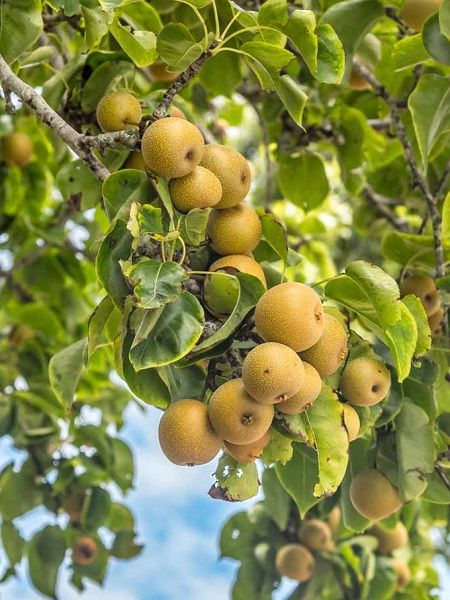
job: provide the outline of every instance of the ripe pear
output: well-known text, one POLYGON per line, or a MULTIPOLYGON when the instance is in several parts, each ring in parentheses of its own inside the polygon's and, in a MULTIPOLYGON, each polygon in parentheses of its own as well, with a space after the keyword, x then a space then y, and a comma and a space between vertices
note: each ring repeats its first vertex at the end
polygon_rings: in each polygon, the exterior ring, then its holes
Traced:
POLYGON ((333 534, 336 532, 340 524, 341 518, 341 512, 340 507, 336 505, 333 508, 328 515, 327 520, 329 526, 333 534))
POLYGON ((269 443, 271 439, 271 432, 269 430, 258 440, 250 444, 242 445, 237 445, 226 442, 224 444, 226 450, 234 459, 241 463, 251 463, 261 456, 265 448, 269 443))
MULTIPOLYGON (((363 77, 358 72, 353 66, 350 75, 349 84, 352 89, 356 91, 363 91, 371 88, 370 83, 363 77)), ((357 55, 354 57, 358 59, 357 55)))
POLYGON ((319 340, 311 347, 301 353, 301 357, 315 368, 322 377, 330 376, 336 372, 346 357, 348 349, 347 344, 347 333, 339 321, 334 316, 324 313, 324 330, 319 340))
POLYGON ((307 519, 301 523, 298 532, 298 536, 300 541, 311 550, 317 551, 329 549, 332 541, 332 531, 327 523, 319 519, 307 519))
POLYGON ((442 328, 444 321, 445 315, 444 310, 441 305, 438 311, 428 318, 428 321, 432 336, 435 337, 442 335, 442 328))
POLYGON ((358 414, 353 407, 347 404, 342 404, 343 412, 343 417, 344 425, 348 433, 349 443, 357 439, 359 434, 360 428, 360 420, 358 414))
POLYGON ((374 468, 361 471, 352 480, 349 491, 351 501, 356 510, 364 517, 371 520, 376 521, 386 518, 398 510, 403 505, 396 489, 390 482, 384 474, 374 468))
POLYGON ((170 108, 169 113, 169 114, 171 117, 178 118, 186 120, 186 116, 184 112, 180 109, 177 107, 172 105, 170 108))
POLYGON ((145 163, 141 152, 136 151, 132 151, 127 158, 122 168, 129 169, 134 169, 146 172, 144 171, 147 169, 145 167, 145 163))
POLYGON ((293 282, 280 284, 268 290, 260 299, 256 307, 254 318, 257 331, 264 340, 282 343, 299 352, 306 350, 318 342, 324 330, 324 313, 320 298, 314 290, 305 284, 293 282))
POLYGON ((397 587, 401 590, 406 587, 410 580, 411 576, 410 569, 406 563, 396 558, 391 558, 390 562, 393 568, 397 575, 397 587))
POLYGON ((383 363, 373 358, 367 357, 360 357, 349 362, 346 366, 341 376, 340 383, 340 389, 345 399, 352 404, 356 406, 372 406, 382 401, 387 395, 391 386, 391 376, 389 371, 383 363))
POLYGON ((27 165, 31 160, 33 152, 33 143, 31 139, 27 134, 20 132, 13 132, 5 137, 2 141, 2 152, 5 162, 10 166, 15 166, 22 167, 27 165))
POLYGON ((257 441, 268 431, 271 425, 274 413, 273 406, 260 404, 251 398, 245 389, 241 378, 228 381, 220 386, 211 396, 208 406, 208 413, 213 427, 220 437, 226 441, 238 445, 247 445, 257 441))
POLYGON ((198 128, 187 120, 174 117, 169 117, 154 121, 146 130, 141 141, 141 151, 148 170, 159 176, 170 178, 180 178, 192 172, 199 164, 202 158, 204 149, 204 142, 203 137, 198 128))
POLYGON ((171 83, 176 80, 179 75, 179 72, 171 72, 167 70, 167 66, 164 63, 159 62, 151 64, 148 68, 154 81, 166 83, 171 83))
POLYGON ((98 123, 103 132, 111 132, 124 130, 134 128, 138 126, 142 118, 142 110, 139 101, 133 96, 126 92, 110 92, 102 98, 97 106, 96 114, 98 123))
POLYGON ((230 208, 237 205, 243 201, 249 190, 251 182, 251 174, 249 165, 247 161, 241 154, 226 146, 217 144, 209 144, 205 146, 205 150, 201 164, 205 167, 213 172, 219 179, 222 185, 223 193, 221 200, 216 207, 220 209, 230 208))
POLYGON ((181 178, 172 179, 169 184, 169 188, 172 202, 175 208, 180 212, 186 214, 191 210, 195 208, 206 208, 214 206, 218 203, 222 195, 222 187, 220 182, 216 176, 209 170, 201 166, 196 166, 193 171, 181 178))
POLYGON ((415 31, 420 31, 422 28, 426 20, 433 14, 438 11, 444 0, 405 0, 401 8, 400 13, 401 18, 406 22, 409 27, 415 31))
POLYGON ((422 303, 428 317, 432 316, 438 311, 441 306, 441 303, 438 290, 433 279, 427 276, 421 275, 412 275, 402 280, 400 287, 402 297, 411 294, 418 296, 422 303))
POLYGON ((162 417, 159 426, 159 440, 163 453, 173 463, 179 465, 194 465, 205 464, 214 458, 221 448, 222 440, 215 432, 209 420, 207 406, 198 400, 184 399, 172 403, 162 417))
POLYGON ((398 549, 402 548, 408 544, 408 532, 405 526, 402 522, 398 521, 393 529, 387 529, 378 525, 375 525, 369 529, 368 533, 374 536, 378 541, 378 547, 377 549, 380 554, 389 554, 398 549))
POLYGON ((80 536, 75 542, 72 549, 72 558, 74 563, 80 565, 88 565, 93 563, 96 557, 98 548, 95 540, 90 537, 86 536, 80 536))
POLYGON ((277 405, 277 410, 284 414, 291 415, 295 415, 307 409, 317 398, 319 396, 322 389, 322 379, 316 370, 310 365, 307 362, 303 361, 305 376, 304 381, 299 391, 291 397, 277 405))
POLYGON ((292 349, 285 345, 273 342, 267 342, 258 345, 249 352, 242 364, 242 378, 245 389, 252 398, 263 404, 273 404, 281 402, 291 397, 301 389, 305 378, 305 371, 302 360, 292 349))
POLYGON ((293 543, 284 546, 279 549, 276 555, 275 562, 276 569, 281 576, 285 576, 296 581, 304 582, 310 579, 313 573, 315 566, 315 559, 309 550, 302 545, 293 543))
POLYGON ((208 233, 211 240, 212 247, 216 253, 223 256, 232 254, 249 255, 256 247, 260 241, 262 234, 262 228, 260 220, 255 210, 249 206, 241 203, 241 204, 222 210, 215 208, 211 213, 208 225, 208 233))
MULTIPOLYGON (((206 276, 204 286, 204 298, 208 307, 214 314, 221 315, 231 314, 237 302, 239 293, 239 284, 234 278, 222 276, 206 276)), ((225 256, 217 260, 209 267, 209 271, 228 273, 233 275, 237 272, 250 274, 259 279, 266 288, 266 281, 264 272, 259 263, 251 257, 244 255, 231 255, 225 256)))

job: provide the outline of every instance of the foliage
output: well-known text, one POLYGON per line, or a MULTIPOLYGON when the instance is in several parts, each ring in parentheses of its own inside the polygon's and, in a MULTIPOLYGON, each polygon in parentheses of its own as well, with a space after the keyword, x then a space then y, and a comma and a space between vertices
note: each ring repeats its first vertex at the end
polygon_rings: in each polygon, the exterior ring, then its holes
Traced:
MULTIPOLYGON (((239 375, 243 358, 256 341, 251 314, 265 289, 254 276, 233 272, 239 294, 233 312, 223 320, 209 312, 202 294, 203 275, 215 258, 207 237, 208 209, 195 209, 185 216, 173 209, 166 181, 126 165, 131 149, 139 150, 138 138, 100 137, 94 111, 107 91, 127 90, 140 99, 146 121, 167 99, 162 95, 172 85, 151 74, 155 64, 163 63, 168 74, 187 73, 172 102, 213 141, 236 147, 252 164, 254 182, 248 199, 257 209, 264 237, 254 252, 270 287, 285 280, 313 284, 329 311, 342 316, 350 330, 350 357, 377 354, 390 367, 393 388, 382 404, 358 409, 361 437, 349 446, 340 401, 339 374, 330 376, 316 402, 300 415, 275 417, 271 442, 263 454, 262 482, 265 499, 225 524, 221 537, 221 555, 241 562, 232 598, 270 599, 281 579, 273 564, 277 549, 294 539, 301 518, 315 516, 326 520, 337 505, 342 515, 334 550, 319 553, 313 578, 299 587, 290 598, 334 598, 406 599, 431 597, 438 583, 431 559, 446 548, 432 548, 429 529, 446 526, 450 499, 449 358, 448 317, 433 340, 422 305, 415 296, 401 297, 399 285, 411 271, 435 278, 445 308, 450 295, 450 166, 450 1, 445 0, 439 12, 427 20, 421 32, 412 32, 398 16, 400 0, 307 0, 303 2, 203 0, 3 0, 0 12, 0 54, 22 80, 84 138, 85 146, 68 146, 63 133, 31 103, 5 86, 0 109, 0 135, 24 131, 33 141, 33 158, 22 166, 0 161, 1 359, 0 435, 9 437, 24 458, 7 465, 0 474, 1 539, 9 564, 3 567, 2 582, 14 575, 18 564, 26 559, 32 584, 44 595, 56 599, 59 567, 81 535, 96 542, 95 560, 85 566, 71 559, 71 583, 82 591, 86 579, 103 583, 110 557, 130 559, 140 553, 132 513, 114 498, 134 486, 133 452, 121 438, 124 411, 130 402, 163 410, 178 398, 207 398, 219 384, 239 375), (375 464, 397 488, 405 506, 384 524, 404 522, 412 544, 400 554, 408 560, 413 577, 403 592, 397 589, 391 562, 376 554, 373 537, 362 534, 369 524, 351 505, 349 488, 352 475, 375 464), (20 533, 20 518, 41 505, 49 512, 40 530, 27 540, 20 533), (98 176, 97 164, 107 169, 107 177, 98 176)), ((255 496, 259 487, 256 465, 240 465, 225 453, 220 457, 210 495, 233 502, 255 496)))

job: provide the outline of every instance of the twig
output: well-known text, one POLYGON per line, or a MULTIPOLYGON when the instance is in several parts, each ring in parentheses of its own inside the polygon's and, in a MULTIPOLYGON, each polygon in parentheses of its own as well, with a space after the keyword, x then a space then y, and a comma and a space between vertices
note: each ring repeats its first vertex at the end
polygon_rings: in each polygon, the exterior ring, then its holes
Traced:
POLYGON ((377 94, 385 100, 389 107, 391 112, 393 126, 404 148, 406 159, 413 176, 413 182, 420 190, 427 204, 428 212, 432 222, 434 244, 436 260, 436 276, 443 277, 445 273, 444 264, 444 252, 441 237, 441 228, 442 220, 438 208, 438 200, 432 193, 424 176, 422 175, 416 162, 413 149, 406 132, 399 109, 399 104, 387 91, 370 70, 359 62, 355 61, 353 66, 357 72, 372 85, 377 94))
POLYGON ((385 12, 386 16, 397 24, 402 35, 407 35, 415 33, 400 17, 397 13, 394 8, 390 7, 386 7, 385 12))
POLYGON ((449 491, 450 491, 450 480, 447 476, 444 470, 439 465, 435 465, 435 470, 438 475, 442 481, 449 491))
POLYGON ((5 110, 8 115, 14 115, 16 112, 16 108, 13 103, 11 95, 11 91, 9 89, 6 85, 7 84, 2 83, 2 87, 5 103, 5 110))
POLYGON ((104 181, 109 174, 108 169, 93 155, 91 148, 86 147, 85 137, 74 129, 51 108, 48 104, 34 89, 19 78, 14 74, 2 56, 0 54, 0 79, 3 85, 13 92, 27 105, 36 113, 40 120, 54 130, 55 132, 81 160, 85 162, 96 178, 100 181, 104 181))
POLYGON ((384 201, 384 197, 374 191, 370 186, 366 186, 363 190, 363 196, 374 206, 376 210, 390 222, 397 230, 401 231, 405 231, 407 228, 407 224, 405 220, 397 217, 394 215, 384 201))

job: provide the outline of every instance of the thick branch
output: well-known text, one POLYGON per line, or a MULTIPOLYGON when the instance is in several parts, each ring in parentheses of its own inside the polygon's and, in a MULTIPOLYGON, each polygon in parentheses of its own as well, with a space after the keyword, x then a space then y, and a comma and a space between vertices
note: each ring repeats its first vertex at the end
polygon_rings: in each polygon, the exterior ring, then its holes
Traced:
POLYGON ((36 113, 40 120, 54 130, 55 132, 79 158, 85 162, 99 181, 104 181, 109 174, 108 170, 93 154, 90 148, 86 147, 84 136, 80 134, 74 129, 52 109, 42 97, 30 86, 24 82, 14 74, 2 56, 0 54, 0 78, 2 85, 15 94, 36 113))
POLYGON ((355 69, 362 77, 368 81, 380 97, 384 99, 389 106, 392 118, 393 127, 397 134, 404 148, 406 159, 413 176, 414 183, 420 190, 427 204, 428 210, 432 223, 433 234, 436 262, 436 273, 438 277, 443 277, 445 273, 444 266, 444 252, 441 237, 441 230, 442 220, 438 208, 438 198, 433 195, 426 179, 420 171, 415 158, 413 149, 406 132, 401 116, 398 103, 387 91, 370 70, 359 62, 354 62, 355 69))
POLYGON ((386 204, 383 197, 375 192, 370 186, 366 186, 363 191, 364 197, 372 204, 379 214, 386 218, 394 227, 400 231, 405 231, 407 228, 407 224, 405 220, 397 217, 396 215, 392 213, 388 206, 386 204))

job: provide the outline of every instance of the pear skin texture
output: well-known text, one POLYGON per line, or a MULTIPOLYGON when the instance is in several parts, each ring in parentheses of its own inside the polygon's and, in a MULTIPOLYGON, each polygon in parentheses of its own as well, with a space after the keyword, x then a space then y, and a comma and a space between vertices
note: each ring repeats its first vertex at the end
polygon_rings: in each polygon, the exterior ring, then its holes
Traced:
POLYGON ((437 288, 433 279, 427 276, 421 275, 412 275, 402 280, 400 287, 402 297, 411 294, 416 295, 420 299, 428 318, 432 316, 438 311, 441 306, 441 302, 437 288))
POLYGON ((324 330, 324 313, 320 298, 314 290, 305 284, 293 282, 280 284, 268 290, 260 299, 257 304, 254 317, 257 332, 266 341, 278 342, 287 345, 296 352, 304 351, 318 342, 324 330))
POLYGON ((171 72, 167 70, 167 66, 163 63, 157 62, 149 65, 148 69, 150 72, 154 81, 159 82, 167 83, 171 83, 175 81, 179 75, 179 72, 171 72))
POLYGON ((444 310, 443 310, 442 305, 438 310, 438 311, 428 318, 428 323, 433 337, 436 337, 442 334, 442 327, 444 322, 445 316, 444 310))
MULTIPOLYGON (((239 287, 237 281, 231 278, 222 276, 206 276, 204 286, 204 299, 209 308, 214 314, 221 315, 231 314, 236 304, 239 293, 239 287)), ((236 271, 256 276, 266 288, 266 281, 263 269, 253 258, 245 255, 231 255, 222 257, 211 264, 208 271, 215 272, 227 272, 234 275, 236 271)))
POLYGON ((216 456, 222 445, 222 440, 215 432, 209 420, 207 406, 198 400, 184 399, 171 404, 162 417, 159 426, 159 440, 162 451, 171 462, 177 465, 196 465, 208 463, 216 456))
POLYGON ((231 444, 242 445, 247 445, 257 441, 268 431, 272 423, 274 412, 273 406, 260 404, 248 395, 241 379, 233 379, 223 384, 212 394, 208 406, 208 414, 213 427, 220 437, 231 444))
POLYGON ((205 150, 201 164, 205 167, 213 172, 219 179, 222 185, 223 191, 222 198, 216 207, 222 209, 229 208, 237 205, 242 202, 248 193, 251 183, 251 174, 249 165, 247 161, 241 154, 226 146, 217 144, 209 144, 205 146, 205 150))
POLYGON ((409 582, 411 577, 410 569, 406 563, 396 558, 392 558, 390 562, 393 568, 397 575, 397 586, 400 591, 405 588, 409 582))
POLYGON ((340 389, 345 399, 351 404, 357 406, 370 406, 380 403, 387 395, 391 386, 391 376, 389 371, 383 363, 373 358, 367 357, 360 357, 349 362, 346 366, 341 376, 340 383, 340 389))
POLYGON ((171 117, 178 118, 186 120, 186 116, 184 112, 180 109, 177 107, 172 105, 170 108, 169 113, 171 117))
POLYGON ((174 206, 181 213, 186 214, 191 210, 195 208, 206 208, 215 206, 219 201, 222 195, 222 187, 217 177, 210 171, 201 166, 196 166, 192 172, 183 177, 171 180, 169 184, 170 195, 174 206))
POLYGON ((292 349, 282 344, 271 342, 267 342, 258 345, 249 352, 242 364, 242 379, 246 390, 251 397, 263 404, 275 404, 287 400, 300 390, 305 378, 305 371, 302 360, 292 349))
POLYGON ((237 445, 226 442, 224 444, 226 450, 235 460, 241 463, 252 463, 261 456, 265 448, 269 443, 271 439, 271 432, 269 430, 258 440, 250 444, 242 445, 237 445))
POLYGON ((97 106, 96 115, 98 123, 103 132, 111 132, 124 130, 134 128, 138 126, 142 118, 142 110, 139 101, 133 96, 126 92, 111 92, 103 97, 97 106))
POLYGON ((72 558, 74 563, 80 565, 88 565, 93 563, 96 557, 97 553, 97 545, 96 541, 91 538, 87 536, 80 536, 75 542, 72 549, 72 558))
POLYGON ((389 554, 396 550, 400 549, 408 544, 408 532, 404 524, 400 520, 393 529, 386 529, 378 525, 375 525, 369 529, 368 533, 376 538, 378 542, 378 546, 377 551, 381 554, 389 554))
POLYGON ((308 581, 311 577, 313 573, 315 565, 315 559, 309 550, 304 545, 292 543, 284 546, 279 549, 276 555, 275 562, 276 571, 282 576, 286 576, 290 579, 302 582, 308 581))
POLYGON ((324 329, 322 335, 318 341, 310 348, 301 353, 301 357, 315 368, 322 377, 330 376, 338 370, 345 358, 348 352, 347 339, 347 333, 339 321, 334 316, 324 313, 324 329))
POLYGON ((444 0, 405 0, 400 10, 400 16, 413 31, 421 31, 424 23, 431 15, 438 11, 444 0))
POLYGON ((187 120, 174 117, 167 117, 153 122, 146 130, 142 139, 141 150, 147 169, 158 176, 169 178, 181 178, 192 172, 199 164, 202 158, 204 150, 204 142, 203 137, 198 128, 187 120))
POLYGON ((141 152, 131 151, 122 168, 129 169, 134 169, 146 172, 144 171, 147 169, 145 167, 145 163, 141 152))
POLYGON ((357 474, 353 479, 350 485, 349 493, 351 501, 354 507, 361 515, 370 520, 374 521, 378 521, 389 516, 398 510, 403 505, 397 491, 387 478, 379 471, 375 469, 365 469, 357 474))
POLYGON ((249 255, 256 247, 261 240, 262 232, 262 228, 260 220, 255 210, 251 207, 245 204, 240 204, 229 209, 221 210, 214 208, 211 213, 208 225, 208 233, 211 240, 211 246, 216 253, 222 256, 239 254, 242 255, 249 255))
POLYGON ((33 152, 33 143, 31 139, 27 134, 20 132, 14 132, 6 136, 2 141, 2 152, 5 162, 10 166, 22 167, 27 165, 31 160, 33 152))
POLYGON ((296 415, 305 410, 314 403, 314 402, 321 393, 323 383, 321 378, 317 371, 309 364, 304 361, 303 362, 305 373, 304 381, 299 391, 290 398, 276 405, 277 410, 282 413, 288 415, 296 415))
POLYGON ((343 412, 343 422, 348 434, 349 442, 351 442, 357 439, 359 434, 360 428, 360 420, 358 414, 353 407, 347 404, 342 404, 343 412))
POLYGON ((328 524, 318 519, 307 519, 302 522, 298 531, 298 536, 300 541, 311 550, 316 551, 329 549, 332 541, 332 532, 328 524))

